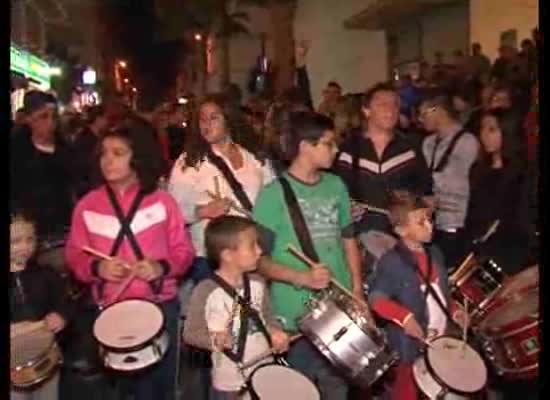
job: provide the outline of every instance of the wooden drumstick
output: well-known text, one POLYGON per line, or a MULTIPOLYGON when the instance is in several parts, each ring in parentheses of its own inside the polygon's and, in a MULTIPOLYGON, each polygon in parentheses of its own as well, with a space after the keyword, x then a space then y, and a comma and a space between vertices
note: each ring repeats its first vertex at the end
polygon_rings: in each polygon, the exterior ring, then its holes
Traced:
MULTIPOLYGON (((252 219, 253 217, 252 213, 249 211, 239 206, 233 201, 230 200, 230 207, 234 209, 236 211, 245 215, 249 218, 252 219)), ((222 198, 207 190, 207 193, 212 199, 217 200, 221 200, 222 198)))
MULTIPOLYGON (((358 306, 363 309, 371 323, 375 326, 374 322, 371 315, 367 304, 363 300, 359 298, 350 291, 336 280, 331 277, 330 282, 339 289, 351 298, 354 302, 358 306)), ((309 266, 312 267, 317 264, 315 262, 295 248, 292 244, 287 244, 287 250, 293 255, 309 266)))
MULTIPOLYGON (((82 249, 84 251, 99 258, 109 261, 115 260, 113 259, 115 258, 108 255, 97 250, 87 246, 83 246, 82 249)), ((122 266, 127 269, 132 269, 127 264, 123 263, 122 266)))
MULTIPOLYGON (((243 370, 253 366, 258 362, 276 353, 275 352, 275 351, 272 347, 264 352, 255 357, 244 364, 241 365, 239 369, 243 370)), ((297 334, 292 336, 289 338, 289 343, 291 343, 304 336, 301 334, 297 334)))

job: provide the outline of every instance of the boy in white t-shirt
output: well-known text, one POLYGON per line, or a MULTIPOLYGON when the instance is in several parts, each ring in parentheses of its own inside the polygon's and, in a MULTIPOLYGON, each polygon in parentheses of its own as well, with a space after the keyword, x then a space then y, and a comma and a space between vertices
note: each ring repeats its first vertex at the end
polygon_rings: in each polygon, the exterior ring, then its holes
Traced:
MULTIPOLYGON (((260 277, 248 274, 255 270, 261 254, 256 227, 254 222, 245 218, 234 216, 225 216, 211 221, 205 232, 205 246, 209 261, 217 268, 214 276, 201 282, 195 289, 190 300, 187 319, 183 337, 187 343, 197 347, 212 351, 212 381, 215 399, 238 399, 245 380, 258 364, 241 371, 239 364, 245 364, 268 350, 270 346, 277 352, 285 352, 288 348, 289 339, 271 313, 266 285, 260 277)), ((270 357, 258 362, 271 361, 270 357)))

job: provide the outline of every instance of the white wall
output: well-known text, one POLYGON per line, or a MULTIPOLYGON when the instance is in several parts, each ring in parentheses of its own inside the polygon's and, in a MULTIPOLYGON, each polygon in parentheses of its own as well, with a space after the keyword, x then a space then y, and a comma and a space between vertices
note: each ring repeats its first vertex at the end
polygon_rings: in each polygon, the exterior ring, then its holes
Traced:
POLYGON ((305 39, 311 41, 311 47, 308 57, 307 65, 311 83, 312 95, 315 107, 319 105, 322 90, 330 80, 334 80, 340 83, 344 92, 360 92, 379 81, 387 79, 387 52, 385 40, 385 33, 381 31, 349 30, 345 29, 343 25, 345 20, 366 8, 371 0, 299 0, 294 24, 295 36, 296 41, 305 39))
POLYGON ((496 58, 500 44, 500 36, 502 32, 512 29, 517 29, 518 46, 522 39, 531 38, 531 32, 534 27, 539 25, 538 17, 539 13, 538 4, 538 0, 470 0, 470 42, 479 42, 482 46, 484 53, 492 59, 496 58))

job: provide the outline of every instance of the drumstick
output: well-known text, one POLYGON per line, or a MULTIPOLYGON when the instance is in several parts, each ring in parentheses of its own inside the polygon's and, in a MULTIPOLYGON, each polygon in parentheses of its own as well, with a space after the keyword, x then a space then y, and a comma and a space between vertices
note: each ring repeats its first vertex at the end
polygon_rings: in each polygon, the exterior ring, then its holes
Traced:
POLYGON ((115 294, 114 295, 112 301, 111 299, 111 303, 115 303, 133 280, 136 276, 136 271, 132 270, 132 271, 128 277, 121 283, 119 288, 115 294))
POLYGON ((94 255, 105 260, 109 261, 113 260, 113 257, 110 256, 92 248, 87 246, 83 246, 82 249, 84 251, 92 255, 94 255))
POLYGON ((472 253, 471 251, 461 264, 454 272, 450 277, 449 275, 449 282, 452 284, 456 283, 462 274, 463 269, 469 264, 474 255, 473 251, 472 253))
MULTIPOLYGON (((109 261, 115 260, 113 259, 115 258, 108 255, 97 250, 87 246, 82 246, 82 250, 96 256, 96 257, 109 261)), ((125 268, 131 270, 130 266, 127 265, 123 263, 124 264, 120 264, 125 268)))
MULTIPOLYGON (((275 353, 275 351, 272 347, 247 362, 246 363, 241 365, 239 369, 243 370, 253 366, 258 362, 275 353)), ((289 344, 302 337, 304 335, 300 334, 292 335, 289 339, 289 344)))
POLYGON ((380 208, 368 205, 369 204, 359 201, 360 200, 351 199, 352 201, 360 207, 367 210, 368 211, 380 213, 380 214, 388 216, 389 215, 389 211, 385 209, 380 208))
MULTIPOLYGON (((245 215, 249 218, 252 219, 253 217, 252 213, 249 211, 239 206, 233 201, 229 199, 230 201, 230 207, 234 209, 236 211, 245 215)), ((221 198, 213 193, 207 190, 207 193, 212 199, 217 200, 221 200, 221 198)))
MULTIPOLYGON (((330 282, 338 288, 343 292, 354 300, 354 302, 360 306, 370 314, 369 310, 366 303, 355 295, 345 287, 333 278, 331 276, 330 282)), ((292 244, 288 244, 287 249, 294 256, 311 267, 317 264, 308 257, 295 248, 292 244)))
POLYGON ((469 303, 467 298, 465 298, 464 301, 464 309, 465 319, 463 322, 463 335, 462 340, 463 338, 462 349, 463 353, 464 353, 467 341, 468 327, 468 307, 469 303))

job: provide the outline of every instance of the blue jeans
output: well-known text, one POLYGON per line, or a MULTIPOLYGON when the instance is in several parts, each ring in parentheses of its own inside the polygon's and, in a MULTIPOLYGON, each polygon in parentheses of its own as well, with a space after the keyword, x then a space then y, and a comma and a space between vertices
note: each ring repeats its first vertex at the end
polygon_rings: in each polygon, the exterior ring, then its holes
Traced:
POLYGON ((321 395, 321 400, 347 400, 348 390, 348 386, 346 382, 324 356, 306 339, 300 339, 291 346, 287 357, 287 361, 291 367, 302 373, 312 381, 317 387, 321 395))
POLYGON ((157 364, 147 369, 128 376, 120 376, 120 382, 122 391, 126 394, 133 394, 135 400, 175 400, 175 385, 177 365, 177 352, 179 348, 178 343, 179 339, 178 330, 179 311, 180 305, 178 299, 175 299, 159 305, 162 309, 165 319, 165 328, 169 336, 169 345, 168 350, 163 359, 157 364))

